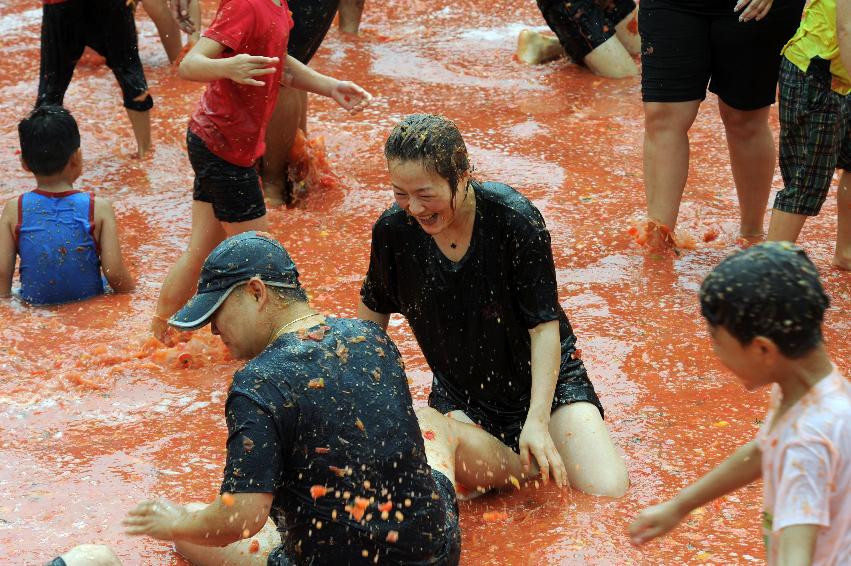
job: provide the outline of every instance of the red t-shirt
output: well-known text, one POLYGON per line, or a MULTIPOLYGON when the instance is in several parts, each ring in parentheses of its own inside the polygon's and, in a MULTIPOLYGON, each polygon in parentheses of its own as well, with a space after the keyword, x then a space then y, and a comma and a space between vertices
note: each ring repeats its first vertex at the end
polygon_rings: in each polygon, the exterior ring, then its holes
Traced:
POLYGON ((265 151, 265 131, 277 100, 289 33, 293 25, 286 0, 281 0, 281 6, 277 6, 272 0, 222 0, 214 20, 203 36, 224 45, 223 58, 243 53, 257 56, 280 57, 275 73, 256 77, 266 86, 242 85, 228 79, 215 80, 209 84, 190 122, 190 130, 200 138, 211 152, 229 162, 241 166, 251 166, 265 151))

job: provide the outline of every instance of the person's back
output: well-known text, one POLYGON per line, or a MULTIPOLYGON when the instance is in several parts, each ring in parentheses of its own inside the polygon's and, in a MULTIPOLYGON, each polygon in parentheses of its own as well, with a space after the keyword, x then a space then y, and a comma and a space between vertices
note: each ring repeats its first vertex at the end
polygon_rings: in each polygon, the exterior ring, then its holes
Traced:
MULTIPOLYGON (((351 564, 352 556, 362 555, 364 563, 372 563, 378 554, 383 560, 407 563, 431 563, 442 555, 451 536, 436 536, 454 503, 439 495, 441 491, 428 464, 399 352, 378 325, 357 320, 326 318, 326 323, 295 333, 285 333, 235 375, 228 402, 228 410, 243 395, 273 417, 276 431, 282 441, 281 474, 270 515, 286 535, 283 540, 289 552, 300 555, 306 564, 311 556, 326 561, 333 555, 351 564)), ((258 450, 264 439, 252 438, 249 446, 246 451, 258 450)), ((246 477, 258 478, 257 470, 241 470, 246 477)), ((227 479, 221 489, 228 490, 227 479)))
POLYGON ((10 296, 16 260, 20 256, 21 297, 31 304, 44 305, 82 300, 103 293, 105 289, 101 269, 114 292, 129 292, 136 285, 121 256, 115 216, 110 201, 72 188, 82 171, 82 157, 79 131, 75 120, 65 108, 46 105, 37 108, 18 124, 22 167, 34 175, 37 188, 8 201, 0 218, 0 297, 10 296))
POLYGON ((50 193, 38 189, 18 196, 19 221, 16 230, 18 253, 20 257, 21 298, 32 304, 56 304, 84 299, 104 293, 104 288, 96 243, 92 235, 94 230, 94 194, 75 191, 65 193, 50 193))
POLYGON ((764 508, 763 525, 768 543, 769 564, 779 563, 779 533, 785 527, 808 524, 819 526, 812 563, 820 565, 841 564, 842 557, 851 557, 851 476, 851 383, 836 370, 810 389, 800 400, 774 423, 774 417, 782 397, 779 387, 775 385, 772 394, 772 404, 757 439, 762 455, 762 474, 764 482, 764 508))

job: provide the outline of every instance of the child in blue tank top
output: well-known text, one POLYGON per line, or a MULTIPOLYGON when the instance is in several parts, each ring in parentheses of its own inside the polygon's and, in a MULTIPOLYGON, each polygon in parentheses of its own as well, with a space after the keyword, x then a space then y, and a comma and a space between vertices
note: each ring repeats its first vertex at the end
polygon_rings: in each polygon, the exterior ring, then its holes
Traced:
POLYGON ((35 176, 37 188, 8 201, 0 218, 0 297, 10 297, 16 259, 20 255, 21 297, 29 303, 39 305, 56 304, 84 299, 104 293, 104 286, 101 269, 114 292, 130 292, 136 285, 123 260, 119 245, 115 215, 110 201, 72 188, 82 171, 82 157, 79 131, 75 120, 66 109, 56 106, 41 106, 34 111, 18 125, 23 168, 35 176))

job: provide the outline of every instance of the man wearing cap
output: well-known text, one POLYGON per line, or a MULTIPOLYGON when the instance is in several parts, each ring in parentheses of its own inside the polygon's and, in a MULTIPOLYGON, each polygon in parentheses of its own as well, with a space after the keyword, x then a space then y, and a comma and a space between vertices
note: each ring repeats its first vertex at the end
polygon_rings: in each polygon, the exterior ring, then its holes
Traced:
POLYGON ((175 541, 177 550, 195 564, 382 564, 457 564, 460 553, 460 534, 453 486, 454 460, 430 446, 428 460, 398 350, 382 329, 372 323, 323 316, 309 306, 295 265, 283 247, 265 232, 247 232, 223 241, 204 262, 197 293, 168 323, 182 330, 195 330, 210 322, 212 333, 220 336, 234 357, 249 360, 233 377, 225 407, 229 436, 221 494, 212 504, 181 506, 163 500, 142 502, 126 519, 127 533, 175 541))

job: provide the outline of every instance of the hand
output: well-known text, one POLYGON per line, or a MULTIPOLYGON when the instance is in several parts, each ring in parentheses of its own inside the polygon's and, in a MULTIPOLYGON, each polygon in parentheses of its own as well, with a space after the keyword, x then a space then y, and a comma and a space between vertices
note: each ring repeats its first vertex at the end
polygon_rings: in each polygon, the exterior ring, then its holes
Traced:
POLYGON ((551 475, 558 487, 564 487, 568 485, 566 469, 562 459, 556 448, 549 432, 547 423, 539 419, 533 417, 527 419, 519 438, 520 457, 526 472, 530 469, 531 462, 530 455, 534 457, 545 485, 551 475))
POLYGON ((668 532, 673 528, 688 514, 672 501, 666 502, 644 509, 629 526, 629 532, 632 544, 638 546, 668 532))
POLYGON ((190 5, 198 0, 170 0, 170 5, 173 16, 178 23, 181 30, 185 33, 192 34, 200 30, 197 29, 198 23, 193 20, 190 14, 190 5))
POLYGON ((123 523, 126 527, 127 535, 140 536, 146 535, 161 540, 169 541, 174 540, 174 530, 177 523, 187 512, 184 507, 165 500, 150 501, 150 500, 139 504, 136 508, 129 512, 123 523))
POLYGON ((758 21, 764 18, 768 13, 773 4, 773 0, 739 0, 734 8, 734 12, 742 11, 739 17, 739 21, 747 21, 754 20, 758 21))
POLYGON ((265 83, 254 78, 255 77, 272 74, 276 71, 275 65, 279 63, 279 57, 254 56, 246 54, 238 54, 223 60, 227 63, 226 77, 239 84, 255 86, 265 86, 265 83))
POLYGON ((349 81, 338 81, 329 94, 339 105, 353 114, 358 113, 368 106, 370 100, 373 98, 372 95, 356 84, 349 81))

